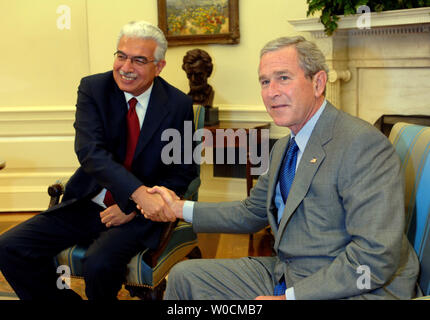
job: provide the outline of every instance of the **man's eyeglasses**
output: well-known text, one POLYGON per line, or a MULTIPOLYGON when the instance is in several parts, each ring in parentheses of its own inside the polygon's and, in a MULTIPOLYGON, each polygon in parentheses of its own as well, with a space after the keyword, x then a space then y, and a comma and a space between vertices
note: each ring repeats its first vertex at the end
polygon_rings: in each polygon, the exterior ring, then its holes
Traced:
POLYGON ((150 60, 147 58, 143 56, 129 56, 124 53, 120 51, 118 51, 114 53, 115 58, 119 61, 122 62, 126 62, 127 59, 130 59, 131 63, 136 66, 143 66, 147 64, 152 62, 156 62, 158 60, 150 60))

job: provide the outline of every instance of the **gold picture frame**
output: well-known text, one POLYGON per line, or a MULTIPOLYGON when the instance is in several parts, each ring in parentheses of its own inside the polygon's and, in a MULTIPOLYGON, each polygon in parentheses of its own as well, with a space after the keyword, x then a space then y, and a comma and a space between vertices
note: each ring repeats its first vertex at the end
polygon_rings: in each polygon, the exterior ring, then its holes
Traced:
POLYGON ((160 28, 165 33, 169 46, 174 46, 196 44, 236 44, 240 42, 239 21, 239 11, 238 0, 158 0, 158 23, 160 28))

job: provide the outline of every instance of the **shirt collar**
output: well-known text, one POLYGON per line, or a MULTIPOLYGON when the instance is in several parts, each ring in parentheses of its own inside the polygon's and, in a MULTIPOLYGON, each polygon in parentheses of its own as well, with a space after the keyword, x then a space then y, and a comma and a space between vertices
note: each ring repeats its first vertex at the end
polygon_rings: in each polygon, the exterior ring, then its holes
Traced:
POLYGON ((327 103, 327 100, 324 100, 321 106, 314 115, 313 115, 296 135, 291 131, 291 137, 294 137, 297 145, 300 151, 303 152, 311 135, 314 128, 327 103))
POLYGON ((124 91, 125 98, 127 102, 127 106, 129 100, 134 97, 136 98, 140 105, 144 106, 147 105, 150 95, 152 91, 153 85, 155 83, 152 83, 150 87, 141 94, 139 96, 135 96, 130 93, 124 91))

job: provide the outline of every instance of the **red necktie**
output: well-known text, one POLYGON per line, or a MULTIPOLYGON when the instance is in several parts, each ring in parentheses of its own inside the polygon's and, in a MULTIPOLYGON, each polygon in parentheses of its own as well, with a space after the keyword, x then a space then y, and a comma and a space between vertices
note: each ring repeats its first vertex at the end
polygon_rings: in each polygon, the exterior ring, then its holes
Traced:
MULTIPOLYGON (((127 115, 127 143, 126 156, 123 164, 126 169, 130 171, 140 132, 140 127, 139 120, 137 115, 136 110, 137 99, 133 97, 133 98, 129 100, 129 109, 127 115)), ((114 204, 115 202, 110 191, 107 190, 104 200, 105 205, 108 207, 114 204)))

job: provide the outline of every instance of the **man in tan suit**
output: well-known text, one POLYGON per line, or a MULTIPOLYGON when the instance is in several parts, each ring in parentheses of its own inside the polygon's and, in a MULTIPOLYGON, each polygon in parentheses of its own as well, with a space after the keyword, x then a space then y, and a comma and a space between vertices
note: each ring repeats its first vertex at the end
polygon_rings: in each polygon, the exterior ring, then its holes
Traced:
POLYGON ((179 264, 170 272, 165 299, 342 299, 347 298, 370 299, 408 299, 414 297, 419 266, 417 258, 404 234, 405 217, 404 210, 403 180, 399 160, 389 141, 378 131, 369 124, 335 108, 324 98, 328 72, 323 54, 315 45, 300 37, 277 39, 268 43, 261 51, 259 73, 262 95, 267 111, 277 125, 289 127, 291 134, 277 141, 270 155, 270 166, 268 172, 260 177, 250 196, 243 201, 219 203, 193 203, 176 200, 166 188, 156 187, 150 191, 160 193, 174 210, 160 215, 143 215, 155 220, 171 220, 182 218, 192 222, 195 232, 254 233, 270 223, 275 237, 274 249, 276 256, 218 260, 190 260, 179 264), (282 185, 282 176, 291 174, 291 169, 285 168, 293 168, 286 194, 282 185))

